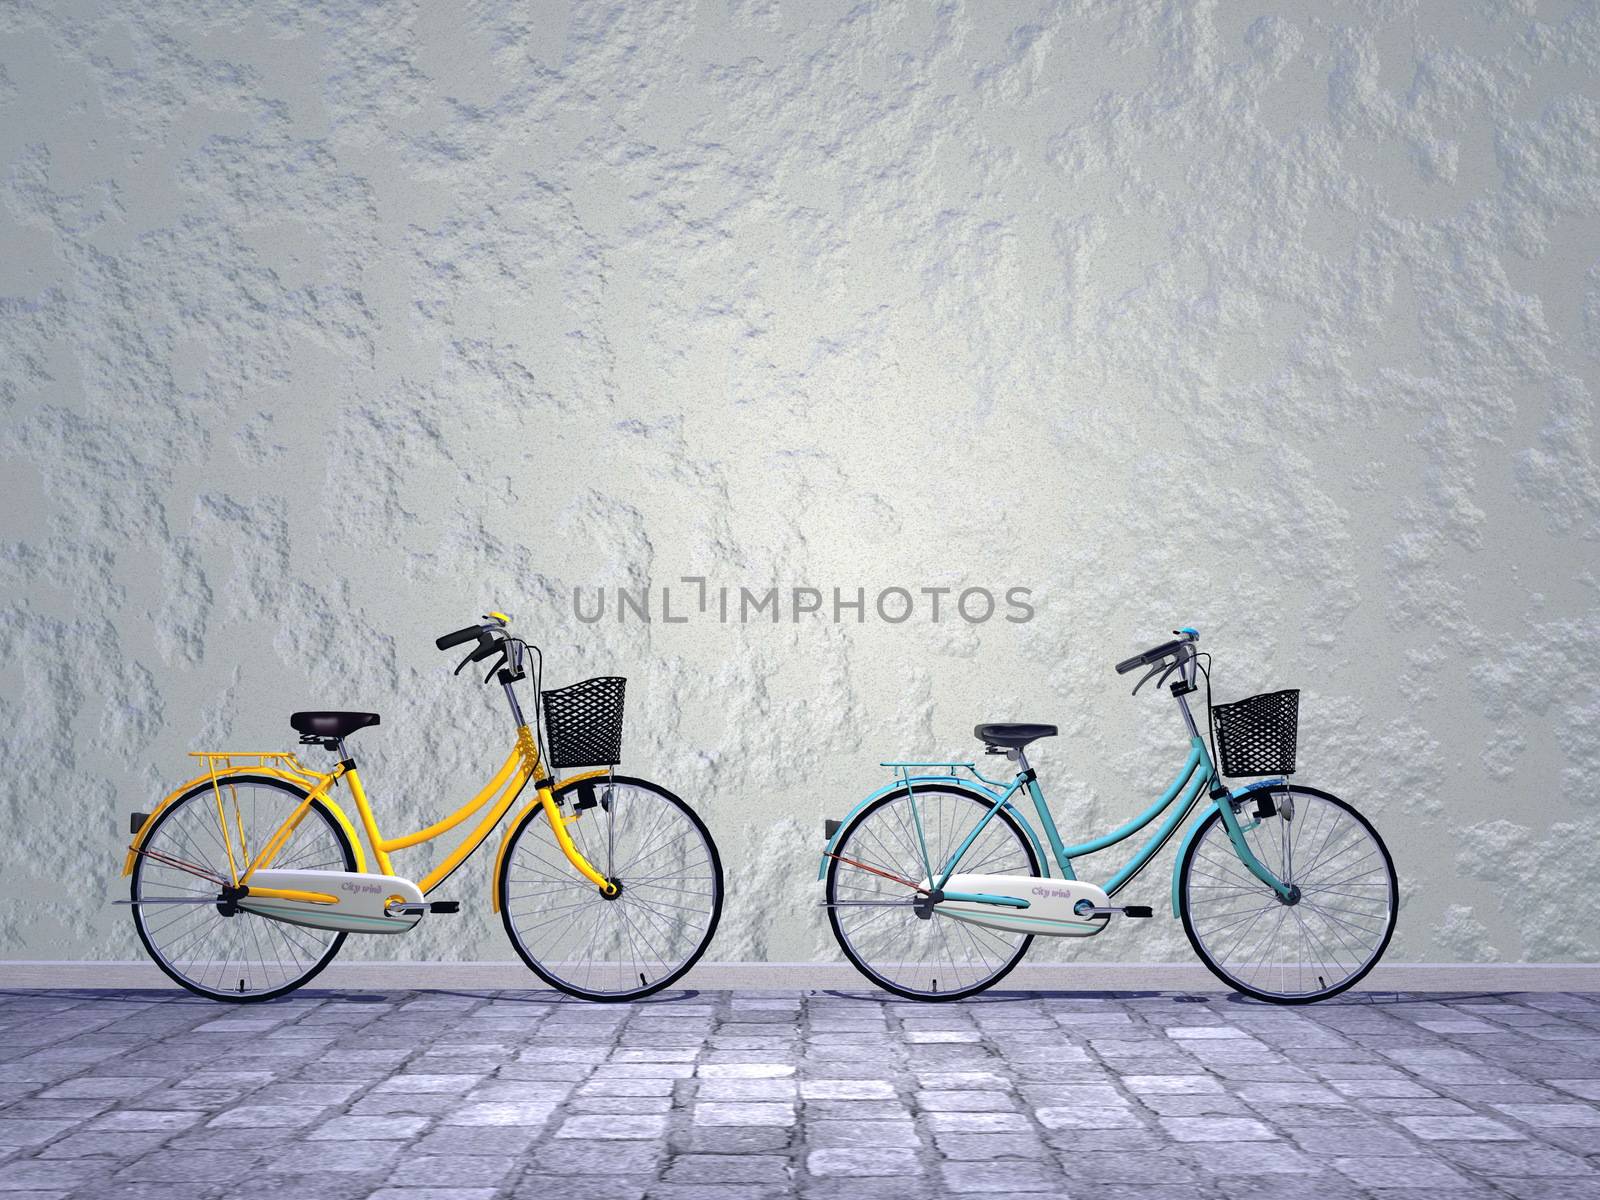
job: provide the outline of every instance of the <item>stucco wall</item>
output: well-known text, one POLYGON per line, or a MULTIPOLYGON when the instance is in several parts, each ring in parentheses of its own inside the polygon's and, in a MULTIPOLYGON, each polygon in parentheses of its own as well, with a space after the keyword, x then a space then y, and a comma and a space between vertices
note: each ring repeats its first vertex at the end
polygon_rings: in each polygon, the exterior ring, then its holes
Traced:
MULTIPOLYGON (((1407 961, 1600 957, 1600 747, 1595 386, 1600 335, 1600 13, 1592 3, 721 3, 12 3, 0 9, 0 749, 5 769, 0 956, 133 958, 127 910, 111 909, 126 819, 188 774, 191 748, 286 746, 293 707, 375 707, 384 723, 354 740, 390 825, 412 827, 440 813, 502 755, 511 732, 496 694, 450 673, 430 639, 497 605, 546 648, 549 684, 615 671, 631 677, 626 765, 693 797, 723 844, 733 887, 714 959, 831 959, 813 882, 821 823, 880 782, 880 758, 971 754, 977 719, 1054 720, 1064 729, 1034 757, 1065 826, 1086 831, 1130 814, 1183 753, 1170 701, 1129 695, 1109 665, 1181 622, 1202 628, 1222 700, 1274 685, 1303 687, 1301 774, 1362 804, 1394 847, 1407 897, 1392 956, 1407 961), (1033 621, 800 621, 578 622, 573 588, 680 586, 682 575, 738 588, 1031 587, 1033 621)), ((508 959, 478 862, 457 887, 463 916, 353 953, 508 959)), ((1060 951, 1116 959, 1188 955, 1176 924, 1158 920, 1060 951)), ((1166 860, 1128 898, 1163 903, 1166 860)))

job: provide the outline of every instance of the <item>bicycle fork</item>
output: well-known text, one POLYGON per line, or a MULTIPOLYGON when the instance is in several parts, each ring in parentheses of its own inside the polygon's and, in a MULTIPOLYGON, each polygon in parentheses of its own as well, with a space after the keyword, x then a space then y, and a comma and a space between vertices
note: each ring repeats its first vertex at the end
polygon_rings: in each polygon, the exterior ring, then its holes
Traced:
MULTIPOLYGON (((1281 902, 1292 905, 1298 902, 1301 890, 1293 883, 1293 862, 1290 842, 1287 837, 1284 844, 1283 879, 1259 860, 1250 847, 1245 837, 1246 829, 1240 822, 1236 805, 1246 798, 1225 795, 1215 801, 1229 840, 1246 869, 1256 878, 1271 889, 1281 902)), ((1267 814, 1262 807, 1258 807, 1255 820, 1249 828, 1254 828, 1267 814)), ((1290 802, 1286 813, 1274 811, 1284 819, 1292 819, 1293 808, 1290 802)), ((1262 806, 1269 802, 1270 792, 1267 797, 1256 797, 1262 806)))
POLYGON ((1286 904, 1295 904, 1299 897, 1298 889, 1278 876, 1257 858, 1247 842, 1235 808, 1235 799, 1222 784, 1198 729, 1188 702, 1188 694, 1194 690, 1192 658, 1181 682, 1173 684, 1171 692, 1179 707, 1193 746, 1201 753, 1210 773, 1210 794, 1220 814, 1229 840, 1246 869, 1261 882, 1268 887, 1286 904))
MULTIPOLYGON (((616 883, 599 872, 576 847, 567 829, 567 824, 580 818, 581 812, 574 812, 571 817, 564 815, 554 796, 554 781, 542 774, 539 752, 528 726, 524 723, 518 726, 518 747, 522 751, 524 768, 535 781, 539 801, 561 851, 576 870, 598 888, 603 896, 615 896, 619 890, 616 883)), ((610 852, 608 836, 608 858, 610 852)))

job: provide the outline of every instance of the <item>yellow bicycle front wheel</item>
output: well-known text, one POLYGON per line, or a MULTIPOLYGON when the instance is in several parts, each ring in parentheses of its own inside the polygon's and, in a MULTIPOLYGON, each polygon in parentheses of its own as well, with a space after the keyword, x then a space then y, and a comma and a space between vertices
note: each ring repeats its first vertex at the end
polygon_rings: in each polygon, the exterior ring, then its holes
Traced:
POLYGON ((700 959, 716 930, 722 908, 723 878, 718 849, 703 821, 678 796, 646 780, 618 775, 605 779, 576 780, 555 789, 563 813, 572 819, 567 831, 578 851, 616 886, 609 896, 576 871, 563 853, 542 808, 534 807, 511 833, 497 881, 501 914, 510 941, 526 965, 550 986, 582 999, 617 1002, 649 995, 675 983, 700 959))

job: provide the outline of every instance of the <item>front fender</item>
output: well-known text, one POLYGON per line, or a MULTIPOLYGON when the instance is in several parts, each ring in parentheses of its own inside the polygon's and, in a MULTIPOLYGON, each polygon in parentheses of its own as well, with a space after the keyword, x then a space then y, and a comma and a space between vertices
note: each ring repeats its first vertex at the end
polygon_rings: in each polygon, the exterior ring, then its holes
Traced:
MULTIPOLYGON (((1214 800, 1200 811, 1197 817, 1187 830, 1174 858, 1171 891, 1172 914, 1175 918, 1180 916, 1180 879, 1182 866, 1190 846, 1211 813, 1218 811, 1219 804, 1214 800)), ((1285 781, 1281 777, 1259 781, 1231 791, 1229 795, 1230 802, 1236 801, 1257 790, 1284 787, 1285 781)))
MULTIPOLYGON (((1016 809, 1009 799, 1002 801, 1000 796, 974 783, 950 775, 912 776, 909 782, 913 790, 919 785, 936 785, 942 788, 964 792, 992 806, 998 802, 1002 803, 1011 814, 1019 818, 1018 822, 1031 842, 1045 878, 1050 876, 1050 860, 1031 825, 1016 809)), ((898 779, 861 800, 847 813, 825 845, 819 864, 818 881, 824 880, 829 860, 839 840, 856 816, 870 804, 887 795, 906 788, 907 780, 898 779)))
MULTIPOLYGON (((512 833, 521 826, 528 813, 542 803, 536 791, 535 798, 504 825, 500 844, 491 866, 490 881, 491 909, 497 914, 500 910, 500 902, 498 882, 503 861, 508 849, 512 833)), ((613 774, 606 767, 573 776, 559 783, 553 790, 554 794, 560 795, 572 786, 583 781, 613 774)))
POLYGON ((1175 855, 1171 888, 1171 904, 1173 917, 1178 917, 1180 913, 1180 882, 1181 868, 1191 844, 1211 813, 1217 811, 1217 801, 1212 801, 1201 809, 1197 818, 1187 829, 1175 855))
MULTIPOLYGON (((214 777, 208 772, 186 782, 165 797, 150 813, 132 839, 121 874, 126 877, 132 872, 139 850, 160 816, 166 809, 197 786, 210 783, 214 777)), ((241 776, 268 777, 278 779, 314 792, 319 782, 317 777, 278 768, 255 766, 220 769, 214 774, 217 780, 241 776)), ((340 825, 354 850, 357 873, 366 871, 362 842, 350 820, 325 790, 318 799, 340 825)))

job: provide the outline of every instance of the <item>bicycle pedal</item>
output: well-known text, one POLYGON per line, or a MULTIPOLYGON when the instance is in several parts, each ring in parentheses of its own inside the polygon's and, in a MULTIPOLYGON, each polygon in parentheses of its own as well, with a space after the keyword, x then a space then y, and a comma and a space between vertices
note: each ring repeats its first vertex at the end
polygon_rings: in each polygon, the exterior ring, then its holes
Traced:
POLYGON ((1153 918, 1153 910, 1150 906, 1136 905, 1131 905, 1123 907, 1123 915, 1132 918, 1153 918))

